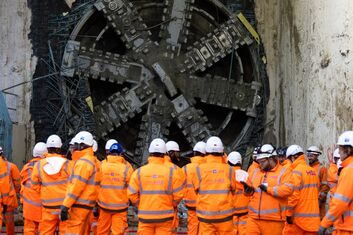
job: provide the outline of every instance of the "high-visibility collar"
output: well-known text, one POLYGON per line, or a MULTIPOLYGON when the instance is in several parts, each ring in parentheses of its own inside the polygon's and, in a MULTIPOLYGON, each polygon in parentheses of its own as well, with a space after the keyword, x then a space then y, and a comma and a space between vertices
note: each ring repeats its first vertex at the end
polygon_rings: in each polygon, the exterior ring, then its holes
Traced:
MULTIPOLYGON (((280 165, 278 162, 275 166, 276 167, 274 167, 270 170, 266 172, 274 172, 277 171, 280 165)), ((260 170, 263 172, 264 172, 266 171, 260 170)))
POLYGON ((108 155, 107 157, 107 161, 105 162, 112 163, 125 163, 125 159, 120 155, 108 155))
POLYGON ((239 166, 234 166, 233 169, 236 170, 241 170, 241 167, 239 166))
POLYGON ((223 161, 223 157, 221 156, 215 156, 211 154, 207 155, 206 154, 205 159, 207 163, 209 162, 216 163, 224 163, 223 161))
POLYGON ((259 168, 259 164, 257 162, 253 161, 251 165, 251 167, 259 168))
POLYGON ((164 155, 164 161, 167 162, 172 162, 170 156, 168 155, 164 155))
POLYGON ((54 157, 60 157, 65 158, 63 155, 55 153, 47 153, 43 155, 47 158, 54 157))
POLYGON ((293 163, 292 162, 291 168, 294 169, 299 165, 306 164, 306 161, 304 155, 299 156, 293 163))
POLYGON ((318 161, 317 161, 310 166, 312 167, 314 167, 312 168, 317 167, 315 166, 322 164, 318 161))
POLYGON ((345 167, 351 164, 353 164, 353 156, 350 156, 343 161, 342 162, 342 167, 345 167))
POLYGON ((195 163, 199 164, 205 162, 205 161, 204 157, 199 156, 195 156, 191 158, 191 163, 195 163))
POLYGON ((40 161, 40 160, 44 158, 36 157, 34 158, 32 158, 28 163, 40 161))
POLYGON ((93 148, 91 147, 85 149, 84 150, 78 151, 77 150, 73 152, 72 156, 72 160, 76 161, 77 160, 84 156, 94 156, 93 148))
POLYGON ((280 164, 283 166, 285 166, 289 164, 290 166, 291 162, 289 159, 287 159, 280 164))
POLYGON ((161 157, 156 157, 150 156, 148 159, 148 163, 157 164, 164 164, 165 160, 165 158, 161 157))

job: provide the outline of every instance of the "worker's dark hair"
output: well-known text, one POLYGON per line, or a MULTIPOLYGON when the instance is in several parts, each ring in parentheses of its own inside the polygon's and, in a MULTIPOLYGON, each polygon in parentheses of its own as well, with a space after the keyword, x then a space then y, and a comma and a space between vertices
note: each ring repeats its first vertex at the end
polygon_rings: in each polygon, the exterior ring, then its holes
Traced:
POLYGON ((224 153, 212 152, 214 153, 206 153, 209 154, 216 156, 224 156, 224 153))
POLYGON ((55 154, 62 154, 62 152, 61 148, 57 148, 51 147, 46 149, 48 150, 48 153, 55 154))
POLYGON ((160 153, 154 152, 156 153, 150 153, 150 156, 157 157, 164 157, 165 154, 164 153, 160 153))
POLYGON ((193 156, 205 156, 205 154, 198 151, 193 151, 193 156))

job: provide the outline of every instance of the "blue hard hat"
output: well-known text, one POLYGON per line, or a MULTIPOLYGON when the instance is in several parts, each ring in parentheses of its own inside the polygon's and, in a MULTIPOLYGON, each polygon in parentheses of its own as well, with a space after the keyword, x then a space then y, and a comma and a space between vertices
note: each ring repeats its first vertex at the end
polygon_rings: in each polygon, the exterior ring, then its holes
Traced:
POLYGON ((109 153, 116 153, 120 154, 124 152, 124 150, 121 144, 119 143, 116 143, 112 144, 109 150, 109 153))

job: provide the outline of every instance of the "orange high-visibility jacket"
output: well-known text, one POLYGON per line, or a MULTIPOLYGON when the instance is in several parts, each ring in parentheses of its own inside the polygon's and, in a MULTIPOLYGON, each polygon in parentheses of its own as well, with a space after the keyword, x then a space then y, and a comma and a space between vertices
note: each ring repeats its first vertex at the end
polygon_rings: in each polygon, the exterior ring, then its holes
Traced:
POLYGON ((138 217, 141 222, 163 222, 174 219, 174 213, 175 209, 183 197, 184 195, 184 183, 180 176, 173 167, 168 167, 165 165, 164 158, 154 157, 148 157, 148 164, 137 169, 132 175, 129 183, 128 192, 128 196, 132 203, 138 205, 138 217))
POLYGON ((327 172, 327 168, 320 163, 321 162, 316 162, 310 167, 314 168, 316 173, 319 178, 320 182, 319 189, 319 196, 324 199, 326 196, 330 188, 329 189, 327 178, 328 174, 327 172))
POLYGON ((291 160, 287 159, 280 164, 285 168, 290 169, 291 164, 292 164, 291 160))
POLYGON ((328 169, 328 173, 327 177, 328 185, 330 188, 330 192, 333 196, 333 194, 337 185, 338 177, 338 168, 336 164, 334 163, 330 163, 330 165, 328 169))
POLYGON ((64 199, 67 188, 69 176, 70 176, 71 165, 70 161, 66 159, 61 155, 48 153, 46 154, 46 158, 39 161, 34 165, 32 173, 31 178, 32 189, 39 193, 43 206, 49 209, 59 209, 64 199))
POLYGON ((7 161, 10 166, 10 173, 11 179, 13 183, 16 193, 19 193, 21 188, 21 185, 20 172, 18 168, 14 163, 7 161))
POLYGON ((98 205, 102 208, 111 211, 126 211, 128 207, 129 203, 127 195, 127 189, 130 178, 133 172, 132 167, 126 163, 125 159, 121 156, 108 155, 106 161, 102 163, 101 167, 102 173, 102 178, 99 191, 98 198, 98 205))
POLYGON ((339 177, 337 186, 336 191, 331 201, 329 209, 325 216, 321 222, 321 226, 325 228, 330 227, 334 222, 334 227, 338 230, 348 231, 352 232, 353 230, 353 179, 353 156, 350 156, 342 162, 343 169, 342 170, 339 177))
POLYGON ((253 174, 256 168, 257 169, 259 168, 259 164, 256 162, 254 160, 248 169, 248 172, 249 178, 252 178, 253 174))
POLYGON ((167 155, 165 155, 164 158, 164 163, 168 168, 171 167, 175 170, 178 175, 178 177, 180 177, 182 179, 184 187, 186 187, 186 176, 182 168, 179 168, 177 165, 173 164, 169 156, 167 155))
POLYGON ((252 176, 248 178, 248 184, 255 188, 255 192, 251 196, 248 208, 249 210, 249 217, 255 219, 277 221, 285 221, 285 209, 287 202, 288 196, 292 194, 293 190, 293 186, 290 182, 290 171, 279 164, 277 164, 274 168, 267 172, 261 170, 260 168, 256 168, 252 176), (259 187, 263 182, 268 184, 267 192, 262 191, 259 187))
MULTIPOLYGON (((234 210, 234 214, 236 215, 239 214, 243 214, 247 212, 248 212, 248 206, 250 198, 250 197, 245 195, 244 192, 244 187, 240 182, 236 181, 236 188, 233 199, 234 210)), ((236 170, 241 170, 241 167, 239 166, 235 166, 234 168, 233 166, 233 171, 235 174, 236 170)))
POLYGON ((38 222, 40 222, 41 218, 41 210, 42 206, 41 202, 40 195, 38 192, 33 189, 32 184, 31 177, 34 165, 42 158, 33 158, 26 164, 24 166, 20 174, 21 178, 21 198, 23 205, 23 217, 26 219, 38 222))
POLYGON ((318 200, 318 189, 320 184, 318 176, 316 175, 316 171, 311 167, 307 164, 304 155, 302 155, 296 159, 291 166, 292 170, 292 178, 291 182, 293 185, 294 191, 292 195, 288 198, 288 203, 287 207, 286 216, 292 216, 294 223, 302 229, 306 231, 315 232, 319 230, 320 222, 320 214, 318 200))
POLYGON ((0 158, 0 182, 1 184, 0 189, 2 201, 2 204, 6 205, 10 207, 17 207, 17 203, 16 193, 10 174, 10 164, 2 158, 0 158))
POLYGON ((184 199, 186 207, 190 209, 190 208, 194 210, 196 209, 196 202, 197 196, 195 192, 193 183, 192 181, 195 176, 196 172, 196 167, 201 164, 205 162, 205 161, 204 157, 196 156, 195 156, 191 158, 191 163, 190 163, 183 167, 186 178, 186 190, 184 199))
POLYGON ((73 206, 92 208, 95 206, 98 196, 99 186, 101 181, 102 175, 100 164, 98 160, 94 155, 92 147, 79 151, 76 151, 79 158, 74 164, 70 177, 70 179, 63 204, 66 207, 70 208, 73 206))
POLYGON ((233 201, 233 197, 235 189, 235 176, 232 167, 223 162, 223 158, 218 156, 208 155, 203 158, 205 158, 206 162, 196 167, 196 174, 193 180, 194 187, 197 194, 196 211, 198 217, 201 222, 212 223, 223 221, 231 220, 234 212, 233 201))

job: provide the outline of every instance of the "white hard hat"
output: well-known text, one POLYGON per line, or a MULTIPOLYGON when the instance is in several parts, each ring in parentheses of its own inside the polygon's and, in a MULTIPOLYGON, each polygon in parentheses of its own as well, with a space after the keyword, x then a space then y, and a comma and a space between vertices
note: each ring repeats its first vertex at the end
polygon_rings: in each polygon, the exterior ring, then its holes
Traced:
POLYGON ((220 138, 215 136, 212 136, 207 140, 205 149, 207 153, 223 153, 224 151, 223 143, 222 142, 220 138))
POLYGON ((338 140, 337 145, 346 146, 344 145, 352 146, 353 148, 353 131, 347 131, 343 132, 339 137, 338 140))
POLYGON ((342 166, 342 160, 340 158, 337 162, 337 168, 341 168, 342 166))
POLYGON ((230 153, 229 154, 227 158, 227 162, 228 160, 230 163, 235 165, 242 162, 242 158, 240 153, 235 151, 234 151, 230 153))
POLYGON ((256 158, 257 160, 265 158, 268 158, 274 155, 274 151, 275 151, 274 147, 270 144, 266 144, 262 145, 260 149, 259 148, 257 156, 256 158))
POLYGON ((318 147, 316 146, 312 146, 307 149, 307 153, 311 153, 321 155, 322 153, 318 147))
POLYGON ((105 149, 105 150, 109 150, 110 148, 114 143, 118 143, 118 141, 114 139, 110 139, 106 142, 105 149))
POLYGON ((34 146, 32 154, 33 157, 43 157, 44 154, 48 152, 47 149, 47 145, 43 142, 39 142, 34 146))
POLYGON ((164 141, 165 140, 159 139, 161 138, 157 138, 153 140, 150 144, 149 149, 149 153, 161 153, 165 154, 167 152, 166 149, 166 145, 164 141))
POLYGON ((49 136, 46 142, 47 148, 61 148, 62 146, 62 142, 61 138, 57 135, 52 135, 50 136, 49 136))
POLYGON ((69 145, 74 145, 76 141, 75 137, 73 137, 69 143, 69 145))
POLYGON ((340 149, 336 148, 333 154, 333 157, 336 158, 340 158, 339 150, 340 149))
POLYGON ((93 152, 97 152, 98 148, 98 144, 96 140, 93 140, 93 152))
POLYGON ((198 142, 197 142, 194 147, 193 150, 193 151, 198 152, 205 154, 206 154, 206 149, 205 151, 206 145, 206 143, 202 141, 198 142))
POLYGON ((298 145, 293 145, 289 146, 286 152, 286 155, 287 157, 298 154, 299 153, 304 153, 303 149, 298 145))
POLYGON ((93 141, 94 141, 93 137, 91 133, 86 131, 82 131, 78 133, 74 138, 75 138, 75 142, 79 144, 84 144, 88 146, 93 146, 93 141))
POLYGON ((166 148, 167 152, 172 151, 180 151, 180 149, 178 143, 174 141, 168 141, 166 144, 166 148))

